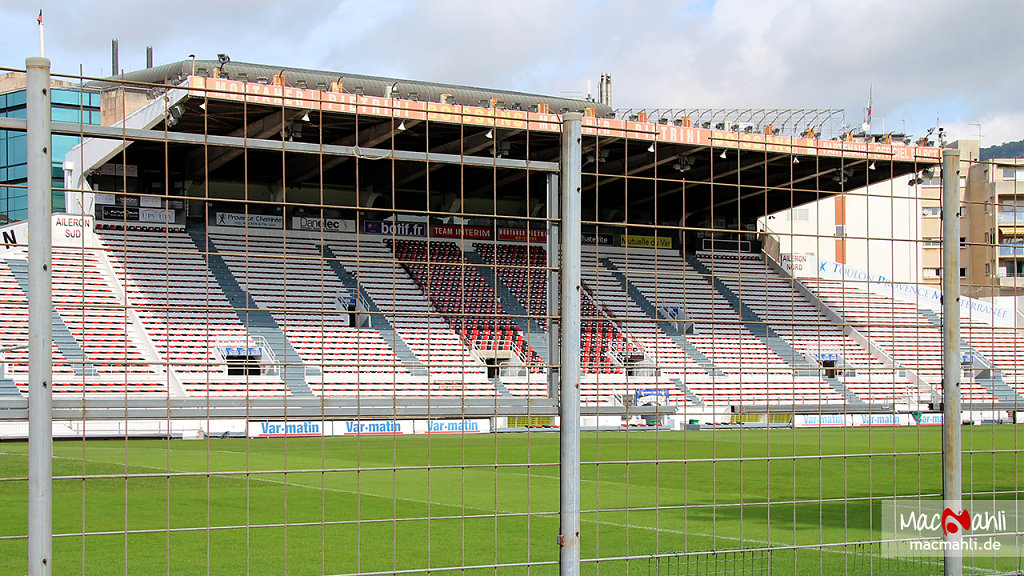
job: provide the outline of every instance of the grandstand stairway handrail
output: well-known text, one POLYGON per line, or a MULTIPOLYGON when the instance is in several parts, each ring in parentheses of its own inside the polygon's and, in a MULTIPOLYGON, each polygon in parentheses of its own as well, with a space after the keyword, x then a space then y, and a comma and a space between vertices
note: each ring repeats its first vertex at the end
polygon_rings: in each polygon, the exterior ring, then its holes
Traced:
MULTIPOLYGON (((77 376, 87 375, 92 376, 97 374, 95 366, 86 358, 83 350, 68 328, 56 307, 51 306, 51 326, 53 342, 68 361, 77 376)), ((6 262, 19 286, 26 295, 28 294, 28 266, 26 260, 8 258, 6 262)))
MULTIPOLYGON (((972 358, 980 362, 983 368, 996 370, 996 365, 961 336, 960 341, 961 354, 969 354, 972 358)), ((933 311, 926 308, 919 308, 918 312, 924 317, 935 327, 941 330, 943 327, 941 318, 933 311)))
POLYGON ((394 327, 369 293, 353 274, 347 270, 329 245, 321 244, 322 254, 331 269, 350 293, 357 293, 371 315, 373 327, 385 342, 391 345, 396 357, 409 372, 416 375, 427 372, 427 368, 415 354, 401 335, 394 327))
POLYGON ((844 397, 847 403, 852 406, 857 406, 858 408, 869 405, 868 403, 850 389, 839 379, 826 376, 822 373, 821 377, 823 382, 824 382, 831 388, 844 397))
POLYGON ((649 318, 655 322, 660 330, 670 337, 677 336, 681 334, 674 322, 670 322, 661 317, 658 313, 654 305, 619 269, 608 257, 601 257, 598 262, 604 265, 619 282, 628 295, 641 309, 649 318))
POLYGON ((162 371, 161 376, 166 375, 168 390, 172 396, 185 396, 186 392, 176 373, 160 352, 134 307, 128 304, 128 291, 112 264, 106 251, 102 250, 96 255, 99 266, 98 273, 115 289, 114 294, 120 304, 125 307, 126 315, 142 344, 141 349, 147 356, 146 360, 150 361, 162 371))
POLYGON ((801 375, 796 371, 814 371, 814 375, 818 376, 819 364, 795 348, 787 341, 770 327, 767 322, 758 315, 747 305, 720 279, 694 254, 686 254, 686 261, 727 300, 740 317, 744 327, 789 365, 797 375, 801 375))
POLYGON ((247 334, 264 337, 277 359, 283 358, 285 386, 296 396, 314 396, 306 380, 305 362, 288 340, 284 332, 269 311, 261 309, 249 293, 243 290, 216 247, 201 230, 189 226, 187 231, 207 265, 208 269, 220 286, 231 307, 246 330, 247 334))
POLYGON ((776 261, 765 255, 765 260, 769 266, 785 278, 790 278, 794 289, 802 295, 823 315, 832 323, 842 328, 844 334, 863 347, 886 368, 891 368, 895 371, 903 371, 916 386, 920 397, 927 396, 929 402, 938 404, 939 398, 938 391, 915 371, 895 360, 891 355, 869 338, 854 327, 839 313, 818 297, 817 293, 789 273, 776 261))
MULTIPOLYGON (((627 356, 630 347, 642 353, 644 357, 640 364, 649 364, 654 365, 653 357, 641 343, 630 337, 628 333, 622 329, 621 321, 597 296, 589 285, 585 282, 581 282, 582 296, 590 301, 600 315, 596 320, 604 320, 617 332, 626 349, 625 351, 627 356)), ((625 367, 626 363, 622 362, 618 354, 609 354, 609 358, 614 358, 614 360, 625 367)))
POLYGON ((671 340, 685 351, 687 355, 701 366, 719 377, 726 377, 726 375, 718 369, 713 361, 709 358, 698 348, 689 341, 685 334, 673 326, 674 322, 667 321, 659 315, 654 305, 622 272, 609 258, 604 257, 599 260, 620 283, 626 291, 628 295, 656 324, 659 329, 671 340))
MULTIPOLYGON (((474 250, 463 250, 468 262, 475 267, 478 273, 494 291, 504 310, 521 329, 525 335, 532 333, 542 333, 544 330, 539 323, 532 319, 528 311, 525 307, 502 280, 497 273, 496 266, 486 263, 480 255, 474 250)), ((546 350, 534 350, 546 361, 546 350)))
MULTIPOLYGON (((973 381, 985 388, 999 402, 1016 406, 1020 401, 1020 393, 1005 383, 1002 371, 992 361, 961 337, 960 344, 962 352, 969 354, 972 359, 972 369, 975 359, 982 365, 983 373, 987 372, 988 378, 979 377, 975 375, 973 381)), ((922 308, 918 311, 933 325, 942 329, 942 320, 934 311, 922 308)))
POLYGON ((670 381, 682 392, 689 402, 700 408, 702 408, 706 406, 705 402, 697 395, 692 391, 689 388, 683 380, 679 378, 671 378, 670 381))

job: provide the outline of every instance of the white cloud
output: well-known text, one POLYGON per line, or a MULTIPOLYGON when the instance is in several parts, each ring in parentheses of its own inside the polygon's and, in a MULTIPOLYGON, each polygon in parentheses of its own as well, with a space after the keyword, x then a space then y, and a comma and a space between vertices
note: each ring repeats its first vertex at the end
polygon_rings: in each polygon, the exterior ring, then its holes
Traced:
MULTIPOLYGON (((119 37, 121 67, 138 70, 143 64, 145 45, 154 45, 157 63, 185 59, 190 52, 209 59, 224 51, 236 60, 555 94, 581 92, 604 71, 612 74, 617 107, 788 107, 845 108, 849 123, 859 125, 869 86, 873 85, 876 124, 920 134, 935 123, 936 114, 952 127, 982 121, 987 142, 1024 137, 1020 110, 1024 109, 1024 37, 1018 30, 1024 19, 1024 3, 1017 0, 863 0, 856 2, 777 0, 740 0, 696 1, 646 0, 485 2, 469 0, 407 0, 370 3, 354 0, 293 3, 264 0, 213 2, 190 0, 159 4, 120 0, 65 2, 42 0, 46 15, 48 51, 56 71, 76 73, 81 62, 87 75, 109 74, 110 38, 119 37)), ((0 65, 19 67, 36 49, 35 9, 15 0, 0 0, 0 19, 6 23, 0 42, 0 65)))

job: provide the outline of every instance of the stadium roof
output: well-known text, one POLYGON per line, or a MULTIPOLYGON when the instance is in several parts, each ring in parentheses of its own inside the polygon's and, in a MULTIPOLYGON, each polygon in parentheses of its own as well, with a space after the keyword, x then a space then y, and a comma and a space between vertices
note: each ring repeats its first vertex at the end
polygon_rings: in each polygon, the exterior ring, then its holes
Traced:
POLYGON ((393 87, 398 98, 435 102, 441 101, 441 95, 451 95, 455 104, 476 106, 497 97, 507 109, 517 107, 526 110, 545 102, 552 112, 571 111, 583 112, 586 107, 593 108, 597 116, 605 117, 613 114, 611 107, 591 100, 573 99, 506 90, 495 89, 330 71, 322 71, 230 61, 222 65, 218 60, 194 60, 190 59, 123 74, 124 81, 154 84, 177 83, 189 76, 208 76, 231 80, 270 84, 277 79, 283 86, 327 90, 335 83, 340 83, 343 92, 352 93, 360 91, 366 96, 391 97, 393 87))
MULTIPOLYGON (((557 171, 561 141, 559 109, 591 108, 583 120, 584 219, 640 225, 658 224, 712 226, 721 221, 751 225, 761 216, 912 173, 939 163, 939 150, 895 144, 781 136, 607 118, 597 103, 501 91, 229 62, 227 78, 217 73, 218 61, 197 61, 194 76, 190 59, 124 75, 127 81, 175 86, 149 92, 149 101, 139 112, 149 120, 138 128, 156 131, 151 138, 134 141, 119 161, 138 166, 166 166, 166 184, 191 196, 271 202, 286 190, 288 202, 339 207, 341 211, 449 212, 485 218, 543 216, 547 175, 557 171), (489 98, 521 98, 522 110, 499 109, 489 98), (462 94, 471 104, 439 102, 445 93, 462 94), (531 112, 528 97, 549 105, 531 112), (177 136, 167 146, 160 141, 164 134, 177 136), (383 96, 397 82, 395 98, 383 96), (330 85, 342 79, 344 92, 330 85), (349 91, 361 85, 362 95, 349 91), (196 185, 211 182, 221 188, 196 185)), ((85 165, 78 174, 89 174, 99 166, 85 165)), ((105 162, 115 157, 105 152, 94 157, 105 162)))

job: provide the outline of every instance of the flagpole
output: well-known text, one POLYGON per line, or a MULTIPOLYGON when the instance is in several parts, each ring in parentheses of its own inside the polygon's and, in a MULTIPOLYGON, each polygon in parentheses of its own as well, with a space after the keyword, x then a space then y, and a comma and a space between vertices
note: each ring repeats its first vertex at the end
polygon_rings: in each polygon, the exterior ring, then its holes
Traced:
POLYGON ((42 11, 41 9, 37 18, 39 33, 39 56, 44 58, 44 27, 42 19, 42 11))

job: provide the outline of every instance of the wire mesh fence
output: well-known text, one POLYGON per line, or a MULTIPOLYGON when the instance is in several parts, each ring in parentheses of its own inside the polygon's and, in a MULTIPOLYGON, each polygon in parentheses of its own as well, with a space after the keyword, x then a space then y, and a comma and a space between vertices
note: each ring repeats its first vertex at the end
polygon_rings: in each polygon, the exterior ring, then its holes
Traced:
MULTIPOLYGON (((52 570, 83 574, 174 573, 576 573, 563 553, 577 535, 580 573, 709 574, 929 574, 941 571, 941 558, 885 557, 882 504, 943 499, 942 453, 944 354, 940 248, 939 148, 846 135, 830 140, 653 121, 619 120, 602 104, 512 93, 478 99, 452 88, 251 65, 185 61, 112 79, 52 77, 52 310, 42 321, 52 329, 52 570), (579 233, 578 306, 563 308, 559 286, 570 270, 564 247, 572 213, 579 233), (576 464, 579 534, 566 533, 566 473, 576 464), (578 328, 578 378, 567 379, 562 334, 578 328), (568 112, 583 111, 576 149, 563 137, 568 112), (578 393, 579 418, 564 418, 566 388, 578 393), (578 458, 561 442, 570 429, 580 433, 578 458), (575 180, 566 171, 568 146, 580 168, 575 180)), ((1017 308, 1016 196, 1023 169, 1016 159, 980 160, 977 143, 959 142, 962 184, 960 389, 964 500, 1018 501, 1021 492, 1020 359, 1024 344, 1017 308)), ((0 529, 0 572, 23 573, 29 538, 29 365, 29 279, 26 178, 21 177, 25 98, 15 90, 0 96, 3 228, 0 261, 0 496, 7 520, 0 529)), ((965 573, 1020 573, 1020 556, 965 555, 965 573)))

